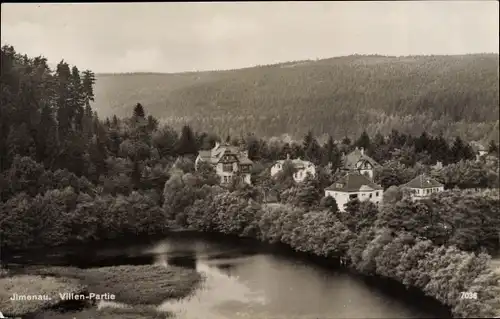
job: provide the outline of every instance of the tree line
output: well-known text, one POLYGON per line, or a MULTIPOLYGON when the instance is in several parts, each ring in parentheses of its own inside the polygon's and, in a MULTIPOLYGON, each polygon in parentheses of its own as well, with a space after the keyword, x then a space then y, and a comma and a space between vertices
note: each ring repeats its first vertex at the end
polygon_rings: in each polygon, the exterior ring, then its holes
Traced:
POLYGON ((479 140, 485 143, 492 139, 498 142, 499 117, 498 58, 495 54, 476 54, 460 56, 424 56, 402 57, 364 56, 357 55, 320 60, 278 64, 238 70, 172 74, 119 74, 98 76, 100 80, 96 87, 98 98, 96 106, 102 115, 118 114, 123 117, 129 115, 132 106, 137 99, 143 101, 153 115, 178 129, 187 121, 197 130, 210 131, 223 136, 257 131, 260 137, 280 136, 285 133, 292 134, 295 139, 302 137, 312 126, 314 135, 330 134, 336 139, 359 136, 364 129, 372 136, 379 132, 386 136, 394 129, 407 134, 420 135, 424 130, 433 135, 443 134, 447 138, 458 136, 467 140, 479 140))

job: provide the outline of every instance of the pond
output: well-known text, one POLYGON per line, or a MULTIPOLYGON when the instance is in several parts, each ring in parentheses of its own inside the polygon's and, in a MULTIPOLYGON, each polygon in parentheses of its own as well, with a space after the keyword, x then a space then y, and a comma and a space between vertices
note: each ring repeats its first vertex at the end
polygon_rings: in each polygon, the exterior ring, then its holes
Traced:
POLYGON ((85 249, 65 249, 61 254, 61 249, 41 254, 20 255, 11 262, 76 266, 84 268, 132 264, 160 264, 166 267, 170 265, 192 268, 203 274, 205 279, 191 296, 177 301, 165 301, 159 308, 177 313, 179 318, 223 319, 228 318, 286 318, 290 319, 335 318, 442 318, 450 316, 448 312, 434 302, 414 292, 407 291, 399 286, 378 280, 368 280, 355 275, 337 266, 318 261, 290 251, 282 247, 260 244, 254 241, 224 237, 211 237, 188 233, 175 233, 153 243, 130 245, 103 245, 99 248, 94 247, 85 249))

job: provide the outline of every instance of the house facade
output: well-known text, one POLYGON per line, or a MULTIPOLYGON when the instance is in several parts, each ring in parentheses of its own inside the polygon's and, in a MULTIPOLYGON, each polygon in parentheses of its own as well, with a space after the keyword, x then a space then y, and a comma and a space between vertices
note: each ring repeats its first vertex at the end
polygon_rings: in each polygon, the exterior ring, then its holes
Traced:
POLYGON ((357 172, 362 175, 366 176, 368 178, 373 182, 374 174, 374 168, 381 166, 376 161, 367 155, 365 153, 364 149, 356 147, 356 149, 347 155, 344 155, 342 159, 342 170, 349 172, 357 172))
POLYGON ((379 205, 382 201, 383 193, 383 189, 381 186, 374 183, 365 175, 358 172, 348 172, 345 176, 338 180, 329 187, 325 189, 325 197, 330 196, 336 200, 340 212, 345 212, 345 206, 348 202, 357 198, 361 201, 370 201, 377 205, 379 205))
POLYGON ((488 149, 484 146, 481 144, 477 142, 471 142, 470 145, 476 157, 476 160, 479 161, 482 157, 487 155, 488 153, 488 149))
POLYGON ((288 156, 286 160, 278 160, 271 168, 270 173, 273 178, 277 174, 283 170, 283 166, 287 160, 289 161, 296 171, 293 176, 295 182, 299 183, 304 181, 307 176, 316 177, 316 166, 311 162, 300 159, 301 158, 290 160, 288 156))
POLYGON ((444 185, 434 179, 430 177, 425 174, 421 174, 403 186, 410 190, 411 198, 414 200, 418 200, 425 199, 429 198, 432 194, 444 191, 444 185))
POLYGON ((251 170, 253 162, 248 157, 248 151, 241 151, 238 147, 226 144, 222 144, 216 143, 215 147, 210 150, 199 151, 198 155, 195 162, 195 169, 197 170, 200 162, 206 162, 210 164, 214 167, 216 173, 220 178, 221 184, 230 184, 237 175, 241 175, 245 183, 251 184, 251 170))

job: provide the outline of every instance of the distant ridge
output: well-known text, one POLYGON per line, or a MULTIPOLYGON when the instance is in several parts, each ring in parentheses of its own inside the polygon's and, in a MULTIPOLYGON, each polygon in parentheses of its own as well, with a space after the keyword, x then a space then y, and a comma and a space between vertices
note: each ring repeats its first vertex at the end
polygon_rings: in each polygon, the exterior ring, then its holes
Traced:
POLYGON ((394 58, 437 57, 455 57, 478 56, 484 55, 486 56, 495 55, 499 55, 499 53, 491 53, 483 52, 481 53, 473 53, 450 55, 406 55, 396 56, 392 55, 372 54, 354 54, 350 55, 333 57, 318 59, 296 60, 265 64, 258 64, 250 66, 238 68, 226 69, 222 69, 218 70, 214 69, 194 71, 170 72, 157 72, 147 71, 125 72, 101 72, 96 75, 131 75, 135 74, 142 75, 146 74, 157 75, 175 74, 198 73, 214 72, 233 71, 255 68, 262 67, 268 67, 311 62, 322 61, 337 59, 343 59, 353 57, 357 58, 364 57, 394 58))
POLYGON ((354 55, 315 60, 292 61, 232 70, 173 73, 144 72, 121 74, 97 74, 95 108, 102 118, 116 114, 121 117, 130 115, 132 107, 138 102, 142 103, 149 113, 176 127, 188 123, 196 129, 235 134, 254 132, 260 135, 275 136, 287 133, 297 137, 312 129, 316 135, 330 134, 337 138, 357 135, 365 128, 371 133, 378 131, 384 134, 394 128, 408 133, 419 134, 423 130, 436 134, 443 132, 447 136, 459 135, 468 140, 498 140, 499 95, 498 82, 498 53, 482 54, 409 56, 354 55))

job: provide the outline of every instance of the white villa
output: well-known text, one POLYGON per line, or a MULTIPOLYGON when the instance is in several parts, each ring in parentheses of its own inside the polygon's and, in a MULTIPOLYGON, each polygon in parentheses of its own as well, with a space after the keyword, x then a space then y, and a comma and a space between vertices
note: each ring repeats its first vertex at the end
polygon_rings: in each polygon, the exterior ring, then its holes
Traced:
POLYGON ((381 165, 367 155, 365 153, 363 148, 359 149, 357 146, 356 149, 347 155, 348 156, 343 155, 342 162, 343 160, 343 165, 342 169, 346 171, 357 172, 368 177, 373 182, 374 170, 377 167, 381 165))
POLYGON ((221 184, 227 184, 231 182, 236 174, 242 174, 245 183, 251 184, 251 169, 253 162, 248 157, 248 151, 241 151, 238 147, 226 144, 221 144, 217 143, 213 149, 199 152, 195 162, 195 169, 198 170, 198 165, 201 161, 209 163, 214 166, 216 173, 221 178, 221 184))
POLYGON ((345 211, 345 206, 349 201, 357 198, 361 201, 365 201, 368 200, 378 205, 382 202, 383 190, 381 186, 374 183, 365 175, 358 172, 348 172, 345 176, 334 183, 329 187, 325 189, 325 196, 332 196, 336 201, 340 212, 345 211))
POLYGON ((470 143, 470 145, 472 148, 476 156, 476 160, 480 161, 480 158, 488 154, 488 149, 481 144, 477 142, 474 141, 470 143))
POLYGON ((424 174, 421 174, 403 186, 410 189, 411 195, 412 200, 419 200, 429 198, 431 194, 440 192, 444 191, 444 185, 440 183, 434 179, 424 174))
POLYGON ((286 161, 289 161, 293 165, 296 170, 293 177, 296 183, 304 181, 307 176, 311 174, 311 178, 316 176, 316 166, 311 162, 300 159, 301 158, 290 160, 288 155, 287 156, 287 160, 278 160, 271 168, 270 175, 274 176, 283 170, 283 166, 286 161))

